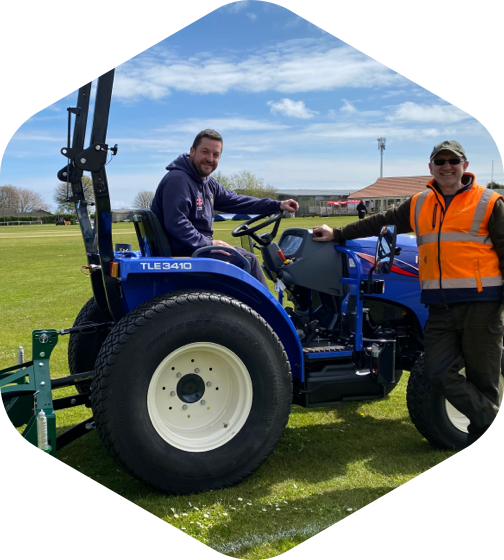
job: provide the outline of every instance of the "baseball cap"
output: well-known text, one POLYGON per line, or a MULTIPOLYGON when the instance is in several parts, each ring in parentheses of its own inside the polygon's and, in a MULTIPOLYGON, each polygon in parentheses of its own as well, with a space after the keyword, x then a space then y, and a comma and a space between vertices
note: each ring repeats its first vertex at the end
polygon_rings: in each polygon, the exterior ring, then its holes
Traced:
POLYGON ((461 144, 454 140, 444 141, 438 144, 434 147, 432 152, 430 156, 431 161, 440 151, 447 150, 453 152, 457 156, 461 158, 467 159, 466 156, 465 151, 461 144))

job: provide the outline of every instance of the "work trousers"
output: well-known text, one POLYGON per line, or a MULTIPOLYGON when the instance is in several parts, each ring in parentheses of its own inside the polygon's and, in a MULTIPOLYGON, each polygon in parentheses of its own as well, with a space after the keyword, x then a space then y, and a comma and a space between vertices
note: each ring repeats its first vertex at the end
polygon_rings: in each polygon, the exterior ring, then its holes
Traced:
MULTIPOLYGON (((240 247, 234 247, 237 251, 249 261, 251 265, 251 269, 250 274, 260 282, 267 288, 268 287, 258 260, 255 255, 240 247)), ((221 251, 225 251, 225 246, 219 248, 219 246, 215 246, 216 251, 209 252, 202 255, 206 258, 212 258, 230 263, 243 268, 243 264, 235 255, 228 253, 228 255, 223 254, 221 251)))
POLYGON ((498 412, 499 402, 499 385, 503 340, 502 302, 463 302, 447 306, 435 305, 429 306, 429 313, 424 332, 425 364, 425 373, 435 389, 439 392, 458 410, 470 419, 468 430, 470 434, 481 435, 490 425, 498 412), (466 378, 459 371, 465 366, 466 378))

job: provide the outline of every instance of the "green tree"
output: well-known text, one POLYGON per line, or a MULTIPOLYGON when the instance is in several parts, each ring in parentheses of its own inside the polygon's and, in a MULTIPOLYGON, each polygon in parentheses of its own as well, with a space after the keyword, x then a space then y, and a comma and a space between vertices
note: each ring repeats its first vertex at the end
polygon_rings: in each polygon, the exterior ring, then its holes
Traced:
POLYGON ((494 182, 490 182, 488 183, 487 184, 487 188, 494 189, 504 189, 504 185, 494 182))
MULTIPOLYGON (((67 192, 69 197, 73 195, 71 186, 67 186, 67 182, 60 182, 55 188, 53 196, 53 200, 58 204, 57 213, 73 213, 75 210, 75 206, 73 202, 67 202, 67 192)), ((85 200, 88 204, 96 202, 95 201, 92 180, 89 176, 82 175, 82 183, 85 200)))
POLYGON ((242 170, 238 172, 227 176, 219 172, 213 174, 212 176, 226 189, 234 191, 238 194, 253 196, 259 198, 268 198, 277 199, 278 197, 276 189, 273 186, 266 184, 263 178, 259 177, 247 170, 242 170))
POLYGON ((217 172, 213 173, 212 176, 218 183, 228 190, 232 190, 232 187, 228 177, 218 170, 217 172))

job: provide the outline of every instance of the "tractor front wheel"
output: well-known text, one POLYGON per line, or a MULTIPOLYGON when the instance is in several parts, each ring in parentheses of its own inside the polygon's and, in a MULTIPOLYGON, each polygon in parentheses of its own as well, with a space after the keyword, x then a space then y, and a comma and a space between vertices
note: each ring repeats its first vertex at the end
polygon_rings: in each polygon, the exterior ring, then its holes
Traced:
MULTIPOLYGON (((91 333, 71 333, 69 338, 68 351, 68 360, 69 370, 72 375, 92 371, 97 357, 102 345, 108 334, 108 329, 103 328, 91 333)), ((107 322, 92 296, 86 303, 78 314, 73 326, 82 326, 89 323, 103 323, 107 322)), ((76 384, 77 392, 84 393, 90 390, 91 381, 86 380, 76 384)))
POLYGON ((215 292, 186 291, 163 295, 148 301, 127 314, 112 330, 98 356, 91 388, 93 414, 99 435, 112 457, 130 474, 162 491, 179 494, 210 490, 235 484, 249 475, 270 455, 283 432, 288 420, 292 395, 292 385, 288 359, 279 339, 268 324, 254 311, 239 301, 215 292))

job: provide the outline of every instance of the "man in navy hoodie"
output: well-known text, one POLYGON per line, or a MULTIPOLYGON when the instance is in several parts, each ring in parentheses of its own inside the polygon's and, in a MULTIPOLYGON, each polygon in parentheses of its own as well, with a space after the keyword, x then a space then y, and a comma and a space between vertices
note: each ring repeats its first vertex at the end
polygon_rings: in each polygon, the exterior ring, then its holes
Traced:
MULTIPOLYGON (((216 170, 222 153, 223 143, 221 135, 209 128, 197 134, 189 154, 182 154, 166 167, 168 172, 160 182, 151 205, 151 209, 163 223, 171 238, 173 256, 190 256, 197 248, 213 245, 223 249, 206 254, 206 258, 215 258, 237 264, 239 259, 225 251, 224 247, 232 247, 226 242, 214 239, 212 226, 215 210, 223 212, 263 214, 271 214, 281 210, 291 212, 297 211, 299 207, 295 200, 276 201, 268 198, 262 199, 237 194, 224 188, 210 175, 216 170)), ((255 256, 241 248, 234 247, 251 262, 251 274, 265 286, 267 286, 259 264, 255 256)))

